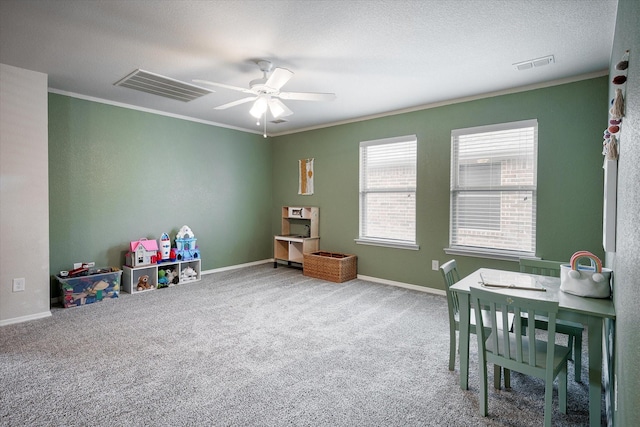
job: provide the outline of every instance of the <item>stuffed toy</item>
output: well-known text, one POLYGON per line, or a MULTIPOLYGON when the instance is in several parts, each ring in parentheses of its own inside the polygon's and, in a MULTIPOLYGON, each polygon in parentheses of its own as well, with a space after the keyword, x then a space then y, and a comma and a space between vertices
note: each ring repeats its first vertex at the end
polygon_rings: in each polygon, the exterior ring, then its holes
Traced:
POLYGON ((179 279, 178 275, 174 270, 168 269, 167 268, 165 276, 170 286, 174 285, 179 283, 179 279))
POLYGON ((153 288, 149 282, 149 277, 148 275, 144 275, 139 278, 137 285, 137 290, 140 291, 149 289, 153 288))
POLYGON ((158 288, 165 287, 169 284, 169 282, 166 276, 166 271, 161 269, 158 272, 158 288))
POLYGON ((192 280, 196 279, 197 275, 194 269, 190 267, 186 267, 182 272, 182 279, 185 280, 192 280))

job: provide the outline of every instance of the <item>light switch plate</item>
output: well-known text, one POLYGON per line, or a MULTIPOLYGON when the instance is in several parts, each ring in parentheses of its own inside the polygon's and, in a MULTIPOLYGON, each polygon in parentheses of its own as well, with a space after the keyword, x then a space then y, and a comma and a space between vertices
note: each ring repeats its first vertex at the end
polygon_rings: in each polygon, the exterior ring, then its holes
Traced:
POLYGON ((437 271, 439 268, 439 261, 437 260, 432 260, 432 270, 437 271))
POLYGON ((25 290, 25 278, 14 278, 13 281, 13 292, 21 292, 25 290))

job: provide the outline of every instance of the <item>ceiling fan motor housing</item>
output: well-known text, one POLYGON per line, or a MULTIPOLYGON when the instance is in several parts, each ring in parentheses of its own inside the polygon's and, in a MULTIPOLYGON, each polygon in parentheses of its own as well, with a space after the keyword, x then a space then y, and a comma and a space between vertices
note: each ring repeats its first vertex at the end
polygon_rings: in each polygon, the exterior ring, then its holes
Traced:
POLYGON ((273 64, 269 61, 265 60, 261 60, 257 62, 257 63, 261 71, 266 74, 267 73, 271 71, 272 67, 273 64))
POLYGON ((251 80, 249 84, 249 88, 260 93, 274 93, 275 91, 265 87, 265 83, 266 83, 268 79, 267 75, 272 69, 273 64, 269 61, 265 60, 261 60, 257 62, 257 64, 263 73, 263 77, 258 79, 251 80))
MULTIPOLYGON (((250 89, 260 93, 269 93, 269 88, 266 87, 265 84, 267 80, 266 75, 265 77, 258 79, 251 80, 249 84, 250 89)), ((271 90, 270 92, 276 92, 272 90, 271 90)))

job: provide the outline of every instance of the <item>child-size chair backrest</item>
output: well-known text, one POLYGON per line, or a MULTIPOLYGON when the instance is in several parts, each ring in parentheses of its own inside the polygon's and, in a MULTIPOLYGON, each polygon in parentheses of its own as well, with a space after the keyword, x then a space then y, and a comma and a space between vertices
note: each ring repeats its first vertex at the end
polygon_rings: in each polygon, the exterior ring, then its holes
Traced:
POLYGON ((485 354, 492 353, 491 359, 488 355, 486 359, 505 367, 514 362, 522 366, 528 364, 530 372, 523 373, 538 375, 548 366, 553 366, 555 336, 556 328, 556 315, 558 311, 558 301, 548 301, 520 296, 515 296, 513 292, 493 291, 478 287, 471 287, 471 299, 472 305, 476 310, 476 318, 479 350, 485 354), (547 316, 549 320, 548 325, 548 340, 546 352, 536 352, 536 347, 533 341, 536 335, 535 322, 528 322, 527 329, 527 336, 522 334, 521 318, 524 313, 532 320, 537 315, 547 316), (512 333, 506 328, 501 329, 496 326, 502 322, 507 322, 508 313, 513 313, 515 321, 512 333), (488 312, 491 325, 487 325, 484 316, 480 314, 479 307, 484 307, 488 312), (491 335, 486 336, 489 330, 491 335))
POLYGON ((458 298, 456 293, 451 291, 449 288, 461 279, 457 270, 457 264, 455 260, 451 260, 441 265, 440 270, 442 274, 445 284, 445 290, 448 302, 449 307, 450 317, 458 314, 459 310, 458 298))
POLYGON ((562 263, 557 261, 520 258, 519 262, 520 266, 520 272, 554 277, 560 277, 560 266, 562 263))

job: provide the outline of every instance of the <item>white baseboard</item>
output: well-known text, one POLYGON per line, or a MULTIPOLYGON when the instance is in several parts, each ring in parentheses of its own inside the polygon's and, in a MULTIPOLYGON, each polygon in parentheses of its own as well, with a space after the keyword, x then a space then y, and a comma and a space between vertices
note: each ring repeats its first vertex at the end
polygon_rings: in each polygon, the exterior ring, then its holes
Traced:
POLYGON ((45 312, 35 314, 2 320, 0 322, 0 327, 12 324, 20 323, 38 319, 53 316, 49 310, 45 312))
POLYGON ((359 279, 383 284, 393 286, 414 290, 443 296, 447 296, 446 295, 445 291, 424 286, 417 285, 401 282, 394 281, 368 276, 358 274, 357 277, 359 279))
MULTIPOLYGON (((442 296, 446 296, 446 291, 418 285, 378 278, 376 277, 362 275, 358 274, 357 279, 365 280, 377 283, 409 289, 433 294, 442 296)), ((204 275, 219 272, 232 270, 274 262, 274 259, 267 259, 258 261, 230 266, 210 270, 202 271, 201 274, 204 275)))
POLYGON ((200 275, 203 275, 220 272, 227 271, 259 265, 267 263, 272 263, 274 259, 266 259, 264 260, 256 261, 248 263, 240 264, 208 270, 202 271, 200 275))

